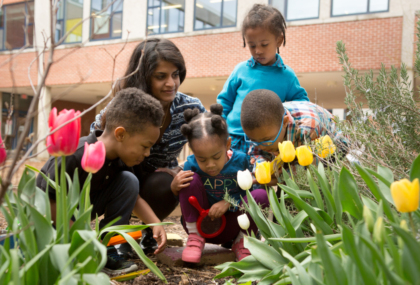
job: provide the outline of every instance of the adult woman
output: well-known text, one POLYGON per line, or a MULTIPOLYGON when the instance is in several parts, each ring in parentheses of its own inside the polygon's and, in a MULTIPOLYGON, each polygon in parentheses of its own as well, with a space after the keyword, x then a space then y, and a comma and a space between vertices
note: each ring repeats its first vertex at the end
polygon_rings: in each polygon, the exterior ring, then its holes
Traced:
MULTIPOLYGON (((183 113, 185 109, 197 108, 202 112, 206 112, 199 99, 188 96, 177 91, 184 80, 186 75, 185 61, 179 50, 171 41, 164 39, 149 39, 138 44, 132 54, 125 75, 127 76, 137 70, 141 58, 140 69, 121 83, 118 89, 122 89, 130 87, 136 87, 155 97, 162 105, 165 114, 160 133, 159 139, 151 149, 150 154, 140 165, 134 167, 135 173, 140 182, 140 196, 147 201, 159 219, 163 220, 174 210, 178 203, 177 197, 178 193, 172 192, 170 185, 174 177, 182 168, 178 164, 177 157, 187 141, 180 131, 181 125, 185 123, 183 113)), ((154 251, 157 244, 153 237, 151 230, 146 230, 143 234, 141 245, 146 252, 154 251)), ((96 121, 92 124, 91 129, 101 129, 106 121, 106 115, 102 116, 106 110, 106 108, 96 117, 96 121)))

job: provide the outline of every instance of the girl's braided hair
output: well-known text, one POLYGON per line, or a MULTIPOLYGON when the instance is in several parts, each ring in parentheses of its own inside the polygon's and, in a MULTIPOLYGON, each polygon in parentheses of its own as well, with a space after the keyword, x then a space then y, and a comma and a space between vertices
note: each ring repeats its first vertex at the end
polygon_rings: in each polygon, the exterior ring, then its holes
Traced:
POLYGON ((199 109, 188 109, 184 111, 184 116, 186 123, 181 126, 181 133, 187 138, 190 143, 194 139, 200 139, 206 136, 216 135, 220 138, 225 141, 229 136, 226 121, 222 117, 223 110, 223 106, 219 104, 214 104, 210 106, 210 112, 204 113, 200 113, 199 109))
MULTIPOLYGON (((286 23, 284 18, 280 11, 274 7, 260 4, 255 4, 248 13, 243 22, 242 27, 242 34, 244 47, 246 47, 245 34, 246 30, 250 28, 253 29, 259 27, 268 29, 271 33, 277 37, 283 37, 283 47, 286 43, 286 37, 285 32, 286 28, 286 23)), ((277 48, 277 52, 279 53, 279 48, 277 48)))

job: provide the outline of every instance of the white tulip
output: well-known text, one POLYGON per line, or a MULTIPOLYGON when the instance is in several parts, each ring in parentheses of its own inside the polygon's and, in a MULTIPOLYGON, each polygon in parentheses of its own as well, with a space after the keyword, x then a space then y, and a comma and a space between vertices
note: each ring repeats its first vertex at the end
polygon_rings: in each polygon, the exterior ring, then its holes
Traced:
POLYGON ((243 214, 237 217, 239 226, 244 230, 246 231, 249 227, 250 226, 250 222, 247 215, 245 214, 243 214))
POLYGON ((237 174, 237 179, 239 187, 243 190, 248 190, 252 187, 253 181, 252 175, 248 169, 244 170, 246 171, 238 171, 237 174))

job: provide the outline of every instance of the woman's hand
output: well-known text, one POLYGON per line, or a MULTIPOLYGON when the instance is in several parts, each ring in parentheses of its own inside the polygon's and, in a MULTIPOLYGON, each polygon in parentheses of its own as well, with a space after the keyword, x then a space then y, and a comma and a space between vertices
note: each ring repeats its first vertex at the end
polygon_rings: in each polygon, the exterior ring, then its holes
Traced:
POLYGON ((210 209, 208 215, 211 219, 213 222, 213 220, 221 217, 222 215, 226 213, 230 206, 230 203, 224 200, 223 200, 214 204, 210 209))
POLYGON ((176 175, 171 184, 171 189, 174 195, 177 196, 179 195, 179 191, 184 188, 188 187, 193 179, 193 172, 188 170, 189 171, 181 171, 176 175))
POLYGON ((163 226, 154 226, 153 229, 153 238, 157 241, 158 245, 158 247, 154 253, 155 255, 163 251, 166 247, 167 238, 165 230, 164 230, 163 226))
POLYGON ((182 170, 180 167, 177 167, 173 169, 167 168, 158 168, 154 171, 157 172, 164 172, 169 174, 174 177, 182 170))

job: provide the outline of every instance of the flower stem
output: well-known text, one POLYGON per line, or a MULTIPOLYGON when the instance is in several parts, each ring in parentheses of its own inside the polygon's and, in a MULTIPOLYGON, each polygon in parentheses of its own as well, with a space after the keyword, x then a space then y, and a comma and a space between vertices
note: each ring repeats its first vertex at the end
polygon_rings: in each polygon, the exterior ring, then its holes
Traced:
POLYGON ((293 172, 293 170, 291 166, 290 162, 288 163, 291 176, 292 179, 295 183, 294 179, 293 172))
POLYGON ((411 227, 414 237, 415 239, 417 235, 417 233, 415 227, 415 225, 412 217, 412 213, 411 212, 407 213, 409 214, 410 223, 411 227))

